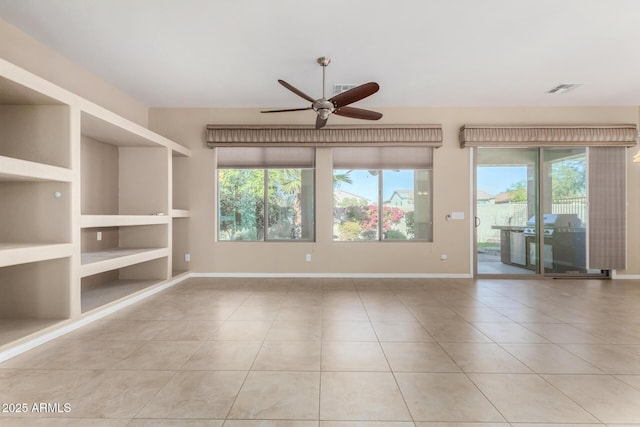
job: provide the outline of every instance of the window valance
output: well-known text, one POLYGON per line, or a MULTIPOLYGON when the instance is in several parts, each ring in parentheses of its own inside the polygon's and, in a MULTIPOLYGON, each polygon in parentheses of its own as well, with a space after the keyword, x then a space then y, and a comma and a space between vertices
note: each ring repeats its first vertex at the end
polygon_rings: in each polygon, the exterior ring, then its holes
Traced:
POLYGON ((617 125, 535 126, 484 126, 466 125, 461 127, 459 135, 460 146, 463 148, 476 146, 489 147, 534 147, 557 146, 570 146, 629 147, 637 144, 638 127, 634 124, 617 125))
POLYGON ((402 125, 396 126, 386 125, 361 127, 351 126, 328 126, 318 130, 308 126, 259 126, 237 125, 206 125, 206 143, 211 148, 219 147, 284 146, 309 146, 313 147, 332 146, 418 146, 441 147, 443 138, 441 125, 402 125))

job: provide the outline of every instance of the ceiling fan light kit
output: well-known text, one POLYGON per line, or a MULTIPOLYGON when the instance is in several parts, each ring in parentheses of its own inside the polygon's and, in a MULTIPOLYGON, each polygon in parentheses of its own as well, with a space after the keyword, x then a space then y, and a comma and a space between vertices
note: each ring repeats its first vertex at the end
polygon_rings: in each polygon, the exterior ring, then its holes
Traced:
POLYGON ((340 93, 328 99, 325 97, 326 67, 330 64, 331 58, 322 56, 316 60, 323 68, 323 94, 321 98, 315 99, 283 80, 277 80, 280 84, 292 92, 311 103, 310 107, 260 111, 264 113, 289 112, 294 111, 311 110, 315 111, 317 115, 315 128, 320 129, 325 126, 330 115, 334 114, 345 117, 369 120, 379 120, 383 115, 377 112, 348 106, 375 93, 379 90, 379 85, 374 82, 366 83, 340 93))

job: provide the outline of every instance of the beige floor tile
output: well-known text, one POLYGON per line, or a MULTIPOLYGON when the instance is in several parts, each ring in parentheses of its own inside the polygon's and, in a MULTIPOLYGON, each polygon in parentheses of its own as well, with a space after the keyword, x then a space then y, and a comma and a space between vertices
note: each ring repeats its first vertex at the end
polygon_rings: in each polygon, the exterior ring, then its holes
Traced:
POLYGON ((363 306, 358 301, 358 304, 334 304, 325 302, 323 306, 322 317, 324 320, 347 321, 369 321, 369 318, 363 306))
POLYGON ((617 423, 640 424, 640 392, 627 384, 614 377, 606 375, 545 375, 544 378, 596 417, 601 421, 608 424, 617 423))
POLYGON ((640 391, 640 375, 616 375, 616 377, 627 384, 628 384, 635 388, 635 389, 640 391))
POLYGON ((317 420, 319 412, 319 399, 320 377, 318 372, 279 372, 251 371, 241 389, 229 414, 228 419, 240 419, 317 420))
POLYGON ((178 304, 166 297, 156 296, 137 304, 127 307, 109 316, 109 320, 180 320, 185 318, 190 306, 184 304, 178 304))
POLYGON ((322 372, 321 377, 320 420, 338 420, 411 421, 410 416, 399 389, 391 373, 349 372, 322 372))
POLYGON ((494 310, 516 322, 533 323, 558 323, 559 320, 536 310, 524 307, 510 308, 512 307, 496 307, 494 310))
POLYGON ((571 325, 564 324, 542 323, 521 323, 521 325, 541 336, 553 343, 588 343, 593 344, 602 343, 602 339, 589 334, 571 325))
POLYGON ((449 355, 464 372, 473 373, 531 373, 530 369, 498 345, 493 343, 443 343, 442 346, 449 355))
POLYGON ((182 371, 177 373, 161 391, 137 414, 136 418, 203 418, 222 419, 226 416, 234 401, 246 376, 246 372, 240 371, 182 371))
POLYGON ((510 427, 510 423, 501 423, 497 422, 491 423, 475 423, 453 422, 416 422, 415 425, 417 427, 510 427))
POLYGON ((371 321, 416 321, 415 317, 411 313, 407 308, 402 305, 395 305, 380 303, 381 304, 369 305, 365 304, 365 308, 368 316, 371 321))
POLYGON ((407 321, 374 321, 372 324, 379 341, 419 342, 435 342, 434 338, 429 334, 419 322, 407 321))
POLYGON ((41 418, 13 418, 0 416, 0 427, 130 427, 129 419, 106 419, 84 418, 49 418, 45 417, 41 418))
POLYGON ((8 368, 61 369, 111 369, 120 361, 132 354, 141 346, 143 342, 133 341, 96 341, 54 340, 8 361, 0 365, 2 369, 8 368))
POLYGON ((152 339, 173 325, 172 321, 139 320, 135 321, 131 320, 98 320, 77 330, 62 336, 59 340, 93 340, 97 341, 106 340, 118 340, 122 341, 139 340, 148 340, 152 339))
POLYGON ((320 421, 319 427, 415 427, 415 424, 412 422, 395 422, 385 421, 381 422, 375 421, 320 421))
POLYGON ((469 374, 470 378, 508 421, 513 423, 522 422, 561 423, 598 423, 599 421, 539 376, 532 374, 469 374))
POLYGON ((474 323, 474 326, 480 330, 481 332, 492 340, 498 343, 548 343, 549 341, 518 324, 514 323, 474 323))
POLYGON ((249 370, 254 362, 262 343, 258 341, 214 341, 210 342, 204 342, 182 366, 182 370, 249 370))
POLYGON ((441 323, 448 322, 446 323, 466 322, 457 313, 441 304, 434 306, 410 306, 409 308, 416 319, 425 326, 430 323, 441 323))
POLYGON ((554 344, 502 344, 503 348, 521 361, 536 373, 564 373, 587 374, 595 374, 604 372, 581 358, 554 344))
POLYGON ((265 339, 271 341, 317 341, 321 340, 322 330, 322 322, 319 320, 301 320, 275 320, 265 339))
POLYGON ((448 373, 397 373, 396 377, 401 390, 415 421, 496 422, 505 421, 501 415, 464 374, 448 373))
POLYGON ((177 370, 181 368, 198 349, 202 343, 195 341, 153 341, 143 343, 143 345, 113 366, 113 369, 144 370, 177 370))
POLYGON ((456 364, 438 343, 414 343, 382 342, 383 349, 391 367, 394 372, 460 372, 460 368, 456 364))
POLYGON ((224 425, 224 427, 318 427, 318 421, 304 421, 298 420, 294 421, 288 420, 227 420, 224 425))
POLYGON ((89 383, 99 375, 101 371, 77 370, 51 370, 7 369, 0 371, 0 403, 10 403, 23 402, 27 403, 55 401, 68 402, 77 397, 76 391, 84 384, 89 383))
POLYGON ((151 419, 135 419, 125 426, 127 427, 222 427, 225 420, 191 420, 169 419, 165 420, 151 419))
POLYGON ((279 304, 271 303, 272 304, 249 305, 245 303, 238 308, 228 319, 230 321, 270 321, 274 320, 278 313, 279 309, 279 304))
POLYGON ((599 345, 577 344, 563 344, 562 347, 580 357, 600 369, 611 374, 640 374, 640 346, 618 345, 599 345))
POLYGON ((586 323, 574 324, 575 327, 601 340, 601 343, 607 343, 625 345, 623 344, 631 345, 640 345, 640 332, 637 327, 634 327, 626 323, 624 324, 599 322, 597 323, 586 323))
POLYGON ((215 305, 197 305, 191 306, 184 312, 183 320, 192 320, 215 321, 223 321, 228 320, 231 315, 236 311, 237 307, 232 305, 215 305))
POLYGON ((251 370, 258 370, 301 371, 320 371, 320 366, 321 354, 320 350, 321 346, 319 342, 287 341, 266 341, 261 348, 251 370))
POLYGON ((491 340, 470 324, 462 321, 457 322, 435 323, 424 323, 425 329, 433 336, 435 340, 442 343, 447 342, 491 342, 491 340))
POLYGON ((369 321, 330 321, 332 320, 323 322, 322 339, 326 341, 378 341, 373 328, 369 321))
POLYGON ((322 371, 390 371, 387 361, 378 342, 331 342, 327 341, 322 343, 322 356, 321 367, 322 371))
POLYGON ((225 321, 212 335, 212 340, 239 341, 264 340, 271 326, 272 321, 225 321))
POLYGON ((212 338, 215 332, 223 323, 222 321, 192 320, 178 320, 173 322, 159 333, 155 335, 153 339, 165 341, 171 340, 184 341, 200 341, 213 339, 212 338))
POLYGON ((452 307, 451 309, 466 321, 473 323, 478 322, 492 322, 496 323, 503 322, 512 322, 512 320, 495 310, 487 307, 452 307))
POLYGON ((175 373, 170 371, 128 371, 99 371, 96 375, 86 382, 77 386, 74 392, 76 396, 70 400, 71 414, 75 417, 106 418, 130 418, 135 416, 170 380, 175 373))
POLYGON ((288 306, 283 306, 278 313, 276 317, 276 321, 295 321, 308 322, 321 321, 323 309, 318 305, 308 307, 302 307, 296 306, 292 307, 288 306))

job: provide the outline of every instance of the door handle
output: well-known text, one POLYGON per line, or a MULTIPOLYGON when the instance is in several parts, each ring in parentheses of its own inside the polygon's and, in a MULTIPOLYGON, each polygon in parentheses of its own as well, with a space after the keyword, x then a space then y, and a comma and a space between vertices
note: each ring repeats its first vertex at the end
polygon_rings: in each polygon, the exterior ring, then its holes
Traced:
POLYGON ((474 218, 475 228, 478 228, 480 226, 481 222, 480 218, 476 216, 474 218))

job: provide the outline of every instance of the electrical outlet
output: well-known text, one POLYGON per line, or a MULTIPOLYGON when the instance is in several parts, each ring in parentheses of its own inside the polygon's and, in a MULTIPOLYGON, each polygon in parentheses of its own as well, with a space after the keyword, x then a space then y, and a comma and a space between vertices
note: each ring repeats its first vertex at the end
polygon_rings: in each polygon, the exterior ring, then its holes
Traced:
POLYGON ((102 239, 102 233, 103 232, 99 231, 97 233, 97 241, 101 241, 102 239))
POLYGON ((441 257, 441 262, 447 262, 447 258, 448 259, 446 254, 442 254, 441 257))
POLYGON ((190 255, 189 253, 185 253, 184 258, 185 262, 190 262, 190 255))
POLYGON ((311 254, 306 254, 306 258, 305 256, 306 262, 310 262, 311 260, 311 254))

